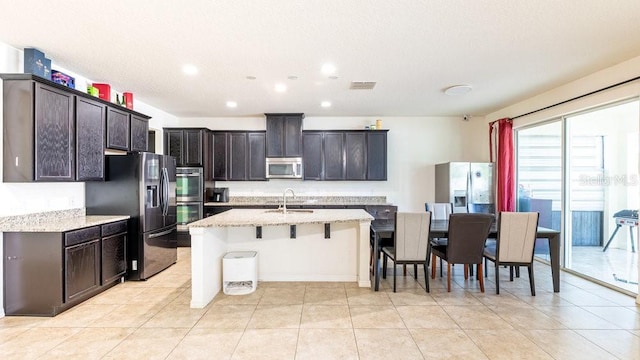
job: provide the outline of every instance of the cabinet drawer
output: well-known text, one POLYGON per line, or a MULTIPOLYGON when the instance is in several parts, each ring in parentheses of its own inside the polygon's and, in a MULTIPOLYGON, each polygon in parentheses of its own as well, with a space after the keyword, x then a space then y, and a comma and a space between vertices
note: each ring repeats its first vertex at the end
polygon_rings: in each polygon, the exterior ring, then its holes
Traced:
POLYGON ((86 228, 78 230, 67 232, 64 235, 65 247, 71 246, 87 241, 100 238, 100 226, 93 226, 95 227, 86 228))
POLYGON ((124 221, 120 221, 106 224, 102 225, 102 237, 106 237, 111 235, 120 233, 127 232, 127 222, 125 219, 124 221))

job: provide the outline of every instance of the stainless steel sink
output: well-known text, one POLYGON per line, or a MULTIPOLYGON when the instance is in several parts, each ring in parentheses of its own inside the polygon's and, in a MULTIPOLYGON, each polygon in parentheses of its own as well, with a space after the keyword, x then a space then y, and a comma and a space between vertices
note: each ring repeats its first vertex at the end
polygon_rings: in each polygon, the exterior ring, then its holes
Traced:
MULTIPOLYGON (((309 209, 287 209, 287 213, 313 213, 313 210, 309 209)), ((267 210, 264 212, 269 213, 278 213, 283 214, 285 210, 281 209, 270 209, 272 210, 267 210)))

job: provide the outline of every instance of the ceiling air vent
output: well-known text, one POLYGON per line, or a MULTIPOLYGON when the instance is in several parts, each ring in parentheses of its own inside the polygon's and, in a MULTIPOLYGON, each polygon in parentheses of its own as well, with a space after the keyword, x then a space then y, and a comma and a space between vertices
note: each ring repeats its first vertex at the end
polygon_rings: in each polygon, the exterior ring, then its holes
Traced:
POLYGON ((350 85, 350 89, 357 90, 369 90, 374 88, 376 84, 376 82, 370 81, 352 81, 350 85))

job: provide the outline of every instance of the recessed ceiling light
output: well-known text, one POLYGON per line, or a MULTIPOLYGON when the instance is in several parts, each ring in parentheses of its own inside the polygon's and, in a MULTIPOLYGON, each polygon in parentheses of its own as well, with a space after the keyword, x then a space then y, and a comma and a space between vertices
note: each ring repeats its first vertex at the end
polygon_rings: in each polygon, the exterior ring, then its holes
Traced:
POLYGON ((297 77, 299 76, 292 75, 288 76, 288 79, 291 80, 296 80, 299 78, 297 77))
POLYGON ((326 108, 331 107, 331 102, 327 101, 322 101, 321 103, 321 107, 322 107, 326 108))
POLYGON ((187 75, 195 75, 198 73, 198 69, 196 66, 189 64, 187 64, 182 67, 183 74, 184 73, 187 75))
POLYGON ((275 85, 274 88, 276 92, 285 92, 287 89, 286 85, 281 83, 279 83, 275 85))
POLYGON ((334 80, 338 79, 338 76, 332 75, 334 76, 330 76, 327 78, 334 80))
POLYGON ((227 107, 231 108, 235 108, 237 107, 237 103, 233 101, 227 101, 226 104, 227 107))
POLYGON ((254 76, 246 76, 246 79, 250 80, 254 80, 257 78, 254 76))
POLYGON ((321 67, 321 69, 322 73, 326 75, 331 75, 335 73, 336 72, 336 68, 333 64, 327 63, 321 67))
POLYGON ((468 85, 454 85, 443 90, 445 94, 454 96, 457 95, 462 95, 467 93, 471 91, 472 90, 472 86, 468 85))

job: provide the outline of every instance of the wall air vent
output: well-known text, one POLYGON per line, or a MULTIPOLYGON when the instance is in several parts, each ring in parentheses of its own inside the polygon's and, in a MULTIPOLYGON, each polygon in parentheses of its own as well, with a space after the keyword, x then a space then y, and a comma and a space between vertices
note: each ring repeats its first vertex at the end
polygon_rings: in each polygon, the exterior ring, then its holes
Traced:
POLYGON ((352 81, 350 85, 350 89, 355 90, 370 90, 374 88, 376 84, 376 82, 370 81, 352 81))

